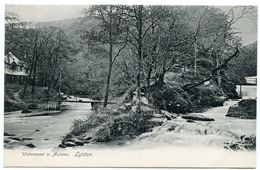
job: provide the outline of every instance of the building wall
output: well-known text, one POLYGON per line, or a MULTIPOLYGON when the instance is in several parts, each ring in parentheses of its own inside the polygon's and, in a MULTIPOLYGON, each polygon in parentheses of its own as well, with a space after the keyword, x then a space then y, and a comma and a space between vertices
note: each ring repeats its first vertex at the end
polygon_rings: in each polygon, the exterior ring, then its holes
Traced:
POLYGON ((237 85, 236 88, 236 90, 239 96, 243 98, 256 98, 257 96, 257 85, 237 85))

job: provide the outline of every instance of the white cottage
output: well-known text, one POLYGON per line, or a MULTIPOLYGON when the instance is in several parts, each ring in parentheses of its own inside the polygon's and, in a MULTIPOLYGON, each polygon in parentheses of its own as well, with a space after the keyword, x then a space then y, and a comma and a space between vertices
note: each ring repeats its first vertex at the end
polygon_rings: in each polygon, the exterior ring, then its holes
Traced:
POLYGON ((25 77, 28 76, 28 70, 25 66, 25 63, 21 61, 10 52, 6 55, 5 56, 5 68, 4 72, 5 76, 5 83, 17 83, 21 84, 25 81, 25 77))

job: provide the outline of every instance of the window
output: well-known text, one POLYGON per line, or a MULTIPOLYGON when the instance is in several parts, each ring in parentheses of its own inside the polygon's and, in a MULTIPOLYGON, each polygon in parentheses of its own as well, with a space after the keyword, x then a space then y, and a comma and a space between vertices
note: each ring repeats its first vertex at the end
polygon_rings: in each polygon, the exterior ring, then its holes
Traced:
POLYGON ((17 65, 14 61, 12 64, 12 70, 16 70, 17 66, 17 65))

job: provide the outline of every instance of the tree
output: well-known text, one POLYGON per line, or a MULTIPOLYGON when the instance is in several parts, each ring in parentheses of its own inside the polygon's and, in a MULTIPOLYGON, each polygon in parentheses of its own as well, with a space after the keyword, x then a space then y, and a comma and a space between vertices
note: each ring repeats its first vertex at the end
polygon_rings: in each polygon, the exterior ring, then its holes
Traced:
POLYGON ((88 45, 93 47, 96 46, 101 45, 104 50, 108 52, 109 64, 106 85, 106 87, 103 107, 106 108, 109 96, 111 76, 113 65, 117 58, 125 47, 126 47, 128 39, 128 28, 125 24, 124 20, 121 15, 124 11, 122 6, 110 5, 99 5, 97 6, 93 6, 86 12, 91 16, 97 18, 99 25, 90 31, 85 31, 82 37, 83 39, 88 41, 88 45))
POLYGON ((59 76, 62 72, 64 65, 69 59, 69 55, 73 53, 73 50, 68 39, 68 38, 64 32, 60 29, 53 27, 45 28, 51 32, 51 35, 49 40, 46 45, 43 55, 44 56, 40 58, 41 65, 39 65, 39 72, 38 76, 40 81, 43 86, 47 86, 48 87, 48 91, 47 92, 49 93, 51 88, 55 88, 57 85, 58 80, 59 76))
POLYGON ((156 23, 160 20, 162 16, 158 15, 154 15, 153 21, 149 23, 145 22, 151 15, 153 9, 142 5, 135 5, 133 6, 125 8, 127 9, 125 14, 127 17, 127 22, 129 26, 130 24, 130 29, 129 33, 130 37, 129 44, 130 42, 130 48, 135 56, 137 57, 137 74, 136 78, 137 86, 137 97, 138 101, 137 108, 137 112, 141 112, 141 85, 143 70, 143 66, 144 44, 144 40, 148 33, 148 31, 152 29, 156 23))

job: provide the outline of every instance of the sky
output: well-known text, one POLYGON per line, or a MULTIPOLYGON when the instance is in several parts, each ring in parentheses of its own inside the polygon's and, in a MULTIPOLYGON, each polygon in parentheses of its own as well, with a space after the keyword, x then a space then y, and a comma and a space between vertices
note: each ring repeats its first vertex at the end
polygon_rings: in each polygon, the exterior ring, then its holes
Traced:
MULTIPOLYGON (((19 16, 20 20, 24 21, 37 22, 51 21, 56 20, 60 20, 70 18, 74 18, 83 16, 82 12, 83 10, 84 9, 89 7, 90 6, 76 5, 6 5, 6 11, 16 12, 19 16)), ((256 17, 253 17, 249 18, 244 18, 235 23, 234 26, 239 33, 242 39, 244 45, 246 45, 255 42, 257 38, 257 19, 256 17)), ((226 12, 232 7, 225 6, 222 6, 222 7, 218 6, 219 7, 216 7, 226 12)))

